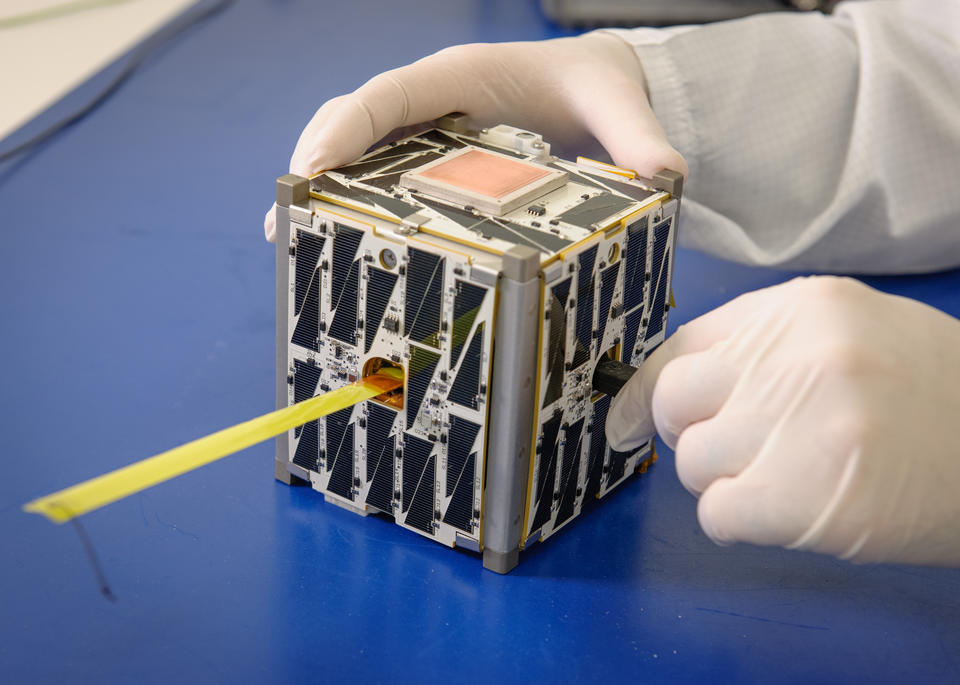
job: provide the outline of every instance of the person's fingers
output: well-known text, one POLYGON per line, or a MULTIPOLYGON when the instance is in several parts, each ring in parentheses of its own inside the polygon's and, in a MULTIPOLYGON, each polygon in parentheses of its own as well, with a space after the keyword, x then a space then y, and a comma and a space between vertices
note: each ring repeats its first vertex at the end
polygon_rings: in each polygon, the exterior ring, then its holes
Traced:
POLYGON ((716 479, 699 497, 697 509, 698 520, 703 531, 714 543, 721 545, 728 545, 741 540, 744 532, 743 518, 744 500, 757 493, 745 492, 733 477, 716 479))
POLYGON ((608 34, 592 34, 584 38, 593 41, 593 49, 611 52, 610 67, 600 68, 594 63, 582 66, 583 73, 577 73, 578 65, 573 66, 567 78, 575 87, 568 95, 569 103, 585 126, 606 150, 617 165, 633 170, 648 179, 663 169, 675 170, 686 176, 688 172, 687 162, 668 142, 664 131, 650 106, 645 90, 643 72, 631 47, 619 38, 608 34))
POLYGON ((335 98, 325 103, 317 112, 302 132, 290 161, 290 172, 306 177, 351 161, 357 157, 374 141, 368 123, 368 116, 358 100, 348 95, 335 98))
POLYGON ((586 127, 603 146, 617 165, 635 171, 643 177, 650 178, 663 169, 671 169, 687 175, 688 167, 682 156, 667 142, 665 134, 648 103, 642 85, 617 73, 606 77, 586 82, 591 85, 578 90, 575 106, 586 127))
POLYGON ((641 445, 654 435, 656 430, 652 413, 652 396, 661 371, 668 363, 685 352, 687 344, 694 344, 695 338, 684 334, 684 325, 675 334, 652 353, 614 398, 608 413, 605 429, 608 442, 614 450, 627 451, 641 445))
POLYGON ((737 542, 745 542, 758 545, 786 546, 796 539, 799 531, 798 522, 802 517, 798 512, 795 499, 785 495, 781 488, 771 487, 769 483, 755 482, 742 476, 719 478, 709 485, 700 497, 697 508, 698 518, 702 529, 716 544, 727 545, 737 542))
POLYGON ((639 369, 621 390, 611 404, 606 424, 606 435, 613 449, 624 451, 638 446, 654 435, 655 427, 652 415, 652 396, 662 369, 672 360, 683 355, 703 351, 733 335, 767 298, 771 297, 772 288, 743 295, 708 313, 682 326, 647 358, 639 369))
POLYGON ((487 88, 476 76, 485 70, 484 62, 492 46, 479 44, 453 47, 429 56, 409 65, 377 75, 352 93, 329 101, 319 110, 303 132, 291 160, 291 172, 307 176, 344 164, 358 157, 374 143, 396 129, 431 120, 455 111, 471 114, 471 110, 490 106, 491 98, 487 88))
POLYGON ((713 353, 709 348, 703 351, 677 356, 663 367, 656 382, 651 401, 653 419, 658 433, 669 447, 675 448, 678 436, 691 424, 713 417, 721 408, 728 398, 738 378, 738 370, 733 368, 720 355, 713 353))
POLYGON ((276 210, 277 206, 275 202, 265 215, 264 220, 264 230, 266 241, 273 243, 276 239, 276 210))
POLYGON ((769 433, 769 425, 753 416, 731 416, 726 411, 717 416, 690 425, 680 434, 675 446, 675 465, 678 477, 686 489, 694 495, 702 493, 715 481, 721 478, 737 476, 751 463, 762 447, 769 433))
POLYGON ((421 123, 404 126, 394 129, 385 136, 373 143, 364 154, 378 149, 398 140, 417 135, 436 127, 436 120, 430 120, 421 123))

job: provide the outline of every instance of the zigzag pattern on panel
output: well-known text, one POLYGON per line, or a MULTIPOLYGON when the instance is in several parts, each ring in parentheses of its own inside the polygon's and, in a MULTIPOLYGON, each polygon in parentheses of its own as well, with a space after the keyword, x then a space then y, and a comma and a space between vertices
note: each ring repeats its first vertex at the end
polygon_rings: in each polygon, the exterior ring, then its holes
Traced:
POLYGON ((573 367, 577 368, 590 359, 591 344, 593 329, 593 316, 595 281, 594 274, 594 266, 598 247, 594 246, 581 253, 578 257, 579 267, 577 279, 578 283, 577 289, 576 310, 575 333, 577 343, 573 358, 573 367))
POLYGON ((538 472, 537 489, 535 500, 537 504, 536 512, 530 532, 537 530, 550 521, 552 504, 554 499, 554 492, 557 462, 559 447, 559 432, 562 416, 558 414, 543 424, 540 461, 538 472))
POLYGON ((435 456, 431 454, 433 443, 407 433, 405 437, 405 443, 402 467, 402 478, 403 490, 402 495, 403 511, 406 515, 404 521, 408 525, 429 534, 433 535, 435 466, 435 456))
POLYGON ((356 337, 358 301, 358 285, 360 262, 355 259, 363 232, 340 224, 336 224, 336 234, 333 240, 332 273, 331 280, 331 308, 334 313, 329 329, 329 335, 345 343, 356 344, 356 337))
POLYGON ((603 469, 607 444, 605 434, 605 428, 606 420, 612 398, 608 395, 604 395, 593 404, 593 410, 592 425, 590 433, 590 444, 585 499, 595 498, 600 493, 603 482, 603 469))
POLYGON ((561 397, 566 353, 566 307, 571 285, 572 279, 568 278, 549 289, 549 307, 546 313, 548 317, 547 325, 549 333, 547 368, 547 385, 542 406, 545 407, 561 397))
POLYGON ((348 407, 326 416, 326 470, 330 475, 327 491, 353 501, 354 455, 354 437, 355 425, 350 421, 353 407, 348 407))
MULTIPOLYGON (((295 429, 293 434, 298 441, 292 462, 304 468, 314 472, 318 471, 319 448, 318 435, 318 419, 295 429)), ((294 359, 294 402, 300 402, 315 396, 322 369, 313 365, 294 359)))
POLYGON ((662 331, 665 315, 666 294, 668 289, 669 253, 667 244, 669 239, 671 219, 667 219, 654 227, 654 242, 652 252, 651 274, 655 287, 651 288, 652 300, 649 310, 649 321, 645 337, 648 340, 662 331))
POLYGON ((316 351, 319 350, 318 338, 319 334, 319 309, 320 275, 318 265, 325 239, 298 228, 295 255, 294 281, 295 301, 294 313, 296 320, 291 342, 302 347, 316 351))
POLYGON ((480 307, 486 295, 487 289, 480 286, 473 285, 461 280, 456 280, 457 291, 454 301, 453 324, 450 361, 450 369, 455 368, 457 364, 464 345, 472 328, 480 307))
MULTIPOLYGON (((626 315, 624 319, 624 330, 621 355, 624 362, 631 363, 632 357, 638 346, 638 334, 644 311, 642 307, 626 315)), ((642 341, 640 341, 639 348, 642 349, 642 341)))
POLYGON ((391 513, 394 487, 394 464, 395 438, 389 434, 398 413, 371 401, 367 403, 368 413, 366 429, 366 480, 370 485, 366 500, 367 504, 387 513, 391 513))
POLYGON ((580 458, 582 442, 582 432, 585 420, 581 418, 565 430, 561 475, 561 497, 555 526, 559 526, 573 516, 579 487, 580 458))
POLYGON ((621 263, 620 261, 601 271, 601 279, 598 320, 598 343, 602 344, 606 326, 610 316, 610 311, 614 292, 621 263))
POLYGON ((308 288, 314 278, 318 267, 321 254, 325 241, 324 237, 312 233, 298 228, 296 235, 295 260, 295 304, 294 311, 295 315, 299 315, 308 288))
POLYGON ((442 302, 444 260, 439 256, 413 248, 408 248, 409 262, 406 268, 406 280, 404 314, 404 335, 417 342, 434 347, 439 347, 439 337, 442 302))
POLYGON ((414 423, 419 412, 434 372, 441 356, 410 344, 409 376, 405 393, 406 417, 406 427, 410 428, 414 423))
POLYGON ((472 533, 473 503, 475 468, 477 453, 473 451, 473 446, 480 428, 478 424, 451 414, 447 447, 448 453, 445 496, 452 497, 443 518, 444 522, 467 533, 472 533))
POLYGON ((643 288, 646 278, 646 261, 648 217, 644 216, 628 226, 625 253, 624 295, 624 309, 627 313, 643 303, 643 288))
POLYGON ((474 409, 478 408, 479 385, 481 368, 484 331, 484 323, 479 324, 467 350, 451 386, 448 396, 449 400, 460 405, 474 409))

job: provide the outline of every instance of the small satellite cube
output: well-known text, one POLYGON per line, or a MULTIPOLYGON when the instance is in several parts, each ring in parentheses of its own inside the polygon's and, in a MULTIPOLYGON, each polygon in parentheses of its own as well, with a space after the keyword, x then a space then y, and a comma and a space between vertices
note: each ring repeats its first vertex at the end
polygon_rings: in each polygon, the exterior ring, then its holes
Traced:
POLYGON ((613 359, 637 366, 664 339, 682 176, 667 170, 648 181, 625 169, 581 158, 575 164, 555 158, 541 136, 505 125, 471 132, 463 115, 449 115, 433 129, 374 150, 352 164, 308 179, 288 174, 277 181, 277 404, 279 409, 345 385, 388 366, 402 370, 403 388, 313 421, 277 438, 276 477, 286 483, 308 481, 326 500, 361 514, 384 513, 401 526, 445 544, 483 552, 483 566, 504 574, 517 564, 520 550, 559 531, 595 501, 656 459, 651 442, 632 452, 615 452, 605 442, 604 425, 612 397, 594 389, 592 379, 596 364, 613 359))

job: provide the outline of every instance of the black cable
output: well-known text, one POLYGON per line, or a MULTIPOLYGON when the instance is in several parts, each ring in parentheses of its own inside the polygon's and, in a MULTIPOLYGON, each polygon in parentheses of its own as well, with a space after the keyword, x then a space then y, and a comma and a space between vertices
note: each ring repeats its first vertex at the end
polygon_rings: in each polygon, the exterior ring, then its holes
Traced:
POLYGON ((78 517, 71 519, 77 533, 80 538, 93 569, 100 587, 101 595, 106 599, 113 602, 117 602, 117 597, 113 593, 107 581, 94 547, 78 517))
POLYGON ((0 152, 0 165, 47 140, 87 115, 110 97, 146 59, 155 49, 197 23, 218 13, 232 4, 236 0, 218 0, 205 6, 185 12, 135 49, 127 63, 117 75, 86 104, 25 141, 4 152, 0 152))

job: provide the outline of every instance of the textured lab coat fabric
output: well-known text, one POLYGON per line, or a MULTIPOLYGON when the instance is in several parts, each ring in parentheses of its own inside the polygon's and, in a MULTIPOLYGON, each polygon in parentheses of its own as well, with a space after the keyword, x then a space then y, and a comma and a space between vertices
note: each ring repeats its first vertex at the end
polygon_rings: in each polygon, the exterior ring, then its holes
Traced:
POLYGON ((684 155, 690 166, 680 237, 682 244, 739 262, 809 270, 872 273, 923 272, 960 265, 960 0, 874 0, 839 4, 833 15, 778 13, 697 27, 613 31, 633 45, 646 73, 651 103, 672 144, 684 155))

